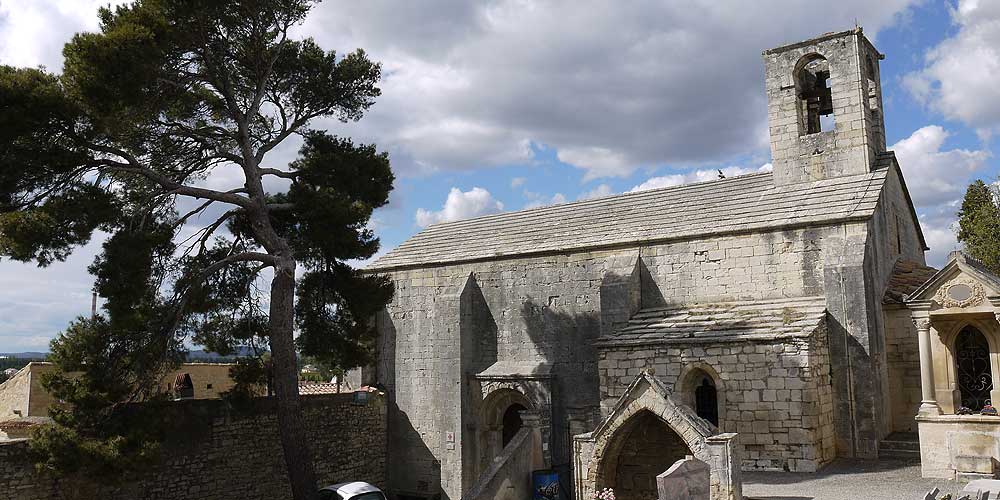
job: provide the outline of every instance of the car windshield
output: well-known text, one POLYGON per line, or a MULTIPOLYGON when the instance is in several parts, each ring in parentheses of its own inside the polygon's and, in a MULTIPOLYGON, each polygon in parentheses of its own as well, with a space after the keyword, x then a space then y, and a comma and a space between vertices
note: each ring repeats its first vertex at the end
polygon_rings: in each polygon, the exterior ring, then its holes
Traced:
POLYGON ((350 498, 350 500, 386 500, 384 496, 381 492, 376 491, 372 492, 369 492, 356 495, 350 498))

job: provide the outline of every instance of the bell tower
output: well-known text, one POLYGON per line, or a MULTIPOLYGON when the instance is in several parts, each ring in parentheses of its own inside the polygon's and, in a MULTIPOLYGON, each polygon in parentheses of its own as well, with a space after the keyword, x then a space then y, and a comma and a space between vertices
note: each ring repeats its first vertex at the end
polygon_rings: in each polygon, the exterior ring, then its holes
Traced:
POLYGON ((808 182, 848 175, 867 173, 874 168, 877 155, 885 151, 885 136, 882 112, 882 95, 879 74, 879 61, 884 58, 864 35, 860 27, 852 30, 826 34, 816 38, 768 50, 763 53, 766 72, 770 142, 775 183, 780 185, 808 182))

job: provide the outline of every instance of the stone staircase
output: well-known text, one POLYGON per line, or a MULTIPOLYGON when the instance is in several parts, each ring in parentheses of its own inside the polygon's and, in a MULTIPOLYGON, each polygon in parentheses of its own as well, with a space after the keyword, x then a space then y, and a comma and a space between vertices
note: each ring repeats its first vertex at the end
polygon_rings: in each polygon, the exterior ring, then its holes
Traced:
POLYGON ((879 458, 907 458, 919 460, 920 456, 919 439, 917 433, 895 432, 887 436, 879 445, 879 458))

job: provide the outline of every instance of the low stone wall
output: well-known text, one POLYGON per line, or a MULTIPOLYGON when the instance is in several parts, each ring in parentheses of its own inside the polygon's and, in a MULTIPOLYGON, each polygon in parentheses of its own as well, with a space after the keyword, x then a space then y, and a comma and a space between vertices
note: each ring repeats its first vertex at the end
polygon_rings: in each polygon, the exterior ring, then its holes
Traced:
POLYGON ((997 471, 1000 458, 1000 417, 972 415, 942 415, 938 416, 916 416, 919 433, 922 477, 929 478, 955 479, 960 476, 982 477, 993 476, 997 471))
MULTIPOLYGON (((0 499, 55 500, 93 498, 120 500, 140 498, 147 500, 283 500, 291 497, 279 438, 274 399, 262 398, 254 402, 251 409, 236 413, 220 400, 199 400, 175 402, 165 411, 177 412, 179 418, 191 419, 190 436, 180 436, 177 443, 170 443, 169 456, 162 464, 126 485, 107 487, 56 479, 36 473, 26 457, 27 443, 23 441, 0 443, 0 499)), ((374 397, 365 405, 353 405, 351 394, 303 396, 303 410, 320 486, 347 481, 365 481, 384 488, 386 475, 386 411, 383 397, 374 397)))

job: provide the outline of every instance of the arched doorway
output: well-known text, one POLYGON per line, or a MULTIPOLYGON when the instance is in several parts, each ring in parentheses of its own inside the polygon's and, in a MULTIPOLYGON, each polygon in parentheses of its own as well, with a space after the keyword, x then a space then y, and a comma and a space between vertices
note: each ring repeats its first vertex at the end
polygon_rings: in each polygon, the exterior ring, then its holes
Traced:
POLYGON ((665 471, 678 460, 693 454, 680 436, 655 414, 647 410, 643 410, 631 417, 612 437, 612 441, 601 462, 599 475, 603 484, 598 485, 598 489, 609 488, 615 489, 616 500, 653 500, 657 498, 656 476, 665 471))
POLYGON ((958 386, 961 399, 961 405, 975 411, 980 411, 986 404, 991 404, 991 392, 993 388, 989 343, 986 337, 977 329, 970 325, 961 330, 955 341, 955 356, 958 386))
POLYGON ((504 388, 491 392, 483 401, 479 411, 477 453, 479 458, 475 472, 476 476, 487 470, 523 426, 521 411, 533 411, 534 407, 524 394, 516 390, 504 388))
POLYGON ((523 424, 521 416, 521 412, 527 410, 524 406, 515 402, 509 406, 504 412, 502 420, 502 446, 506 447, 518 432, 522 428, 523 424))

